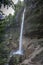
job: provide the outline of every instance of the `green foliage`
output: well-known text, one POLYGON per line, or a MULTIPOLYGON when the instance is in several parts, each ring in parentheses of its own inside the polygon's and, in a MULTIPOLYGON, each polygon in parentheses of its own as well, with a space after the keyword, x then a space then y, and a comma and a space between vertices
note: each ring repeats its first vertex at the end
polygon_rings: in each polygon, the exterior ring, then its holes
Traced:
POLYGON ((19 58, 15 57, 14 62, 15 65, 17 65, 19 62, 19 58))
POLYGON ((10 14, 7 18, 6 16, 4 20, 0 20, 0 65, 5 64, 3 63, 7 62, 7 60, 9 53, 8 47, 6 46, 5 39, 5 31, 9 23, 10 26, 11 24, 12 16, 10 14))
POLYGON ((22 56, 18 55, 16 55, 12 56, 12 58, 10 60, 9 65, 17 65, 22 62, 19 61, 22 61, 22 56))
MULTIPOLYGON (((0 65, 4 65, 7 61, 9 54, 10 50, 7 46, 6 40, 7 41, 5 38, 6 29, 9 29, 7 28, 12 27, 13 29, 13 25, 16 29, 16 21, 15 23, 14 19, 16 15, 16 14, 22 6, 21 2, 19 1, 18 3, 14 5, 13 3, 14 7, 15 13, 13 17, 10 13, 10 15, 5 17, 5 19, 1 20, 0 21, 0 65)), ((9 6, 12 2, 13 1, 7 0, 3 0, 3 3, 2 0, 0 0, 0 8, 2 3, 3 4, 4 4, 5 7, 6 5, 9 6)), ((17 40, 18 37, 18 34, 17 29, 14 34, 14 38, 15 36, 17 40)), ((16 57, 15 62, 16 65, 18 64, 18 59, 16 57)), ((4 13, 1 11, 0 11, 0 12, 4 13)), ((10 34, 9 32, 8 34, 10 34)), ((12 31, 11 30, 11 32, 12 32, 12 31)))

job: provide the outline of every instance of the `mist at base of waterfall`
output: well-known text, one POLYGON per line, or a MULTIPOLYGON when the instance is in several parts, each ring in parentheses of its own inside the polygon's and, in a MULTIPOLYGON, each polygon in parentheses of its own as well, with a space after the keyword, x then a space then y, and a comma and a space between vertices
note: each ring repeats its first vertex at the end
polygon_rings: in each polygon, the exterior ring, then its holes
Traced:
POLYGON ((20 50, 17 51, 12 54, 16 54, 23 55, 23 51, 18 51, 20 50))
POLYGON ((10 57, 12 57, 14 55, 23 55, 24 53, 24 51, 22 50, 16 50, 18 51, 14 51, 10 53, 10 57))

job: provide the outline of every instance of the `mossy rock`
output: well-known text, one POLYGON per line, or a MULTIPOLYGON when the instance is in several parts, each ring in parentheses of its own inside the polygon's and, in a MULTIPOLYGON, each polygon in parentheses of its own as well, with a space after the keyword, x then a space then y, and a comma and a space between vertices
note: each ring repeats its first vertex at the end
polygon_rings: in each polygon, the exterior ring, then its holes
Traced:
POLYGON ((9 62, 9 65, 17 65, 21 63, 23 63, 21 62, 25 59, 24 55, 17 55, 19 54, 12 56, 9 62))

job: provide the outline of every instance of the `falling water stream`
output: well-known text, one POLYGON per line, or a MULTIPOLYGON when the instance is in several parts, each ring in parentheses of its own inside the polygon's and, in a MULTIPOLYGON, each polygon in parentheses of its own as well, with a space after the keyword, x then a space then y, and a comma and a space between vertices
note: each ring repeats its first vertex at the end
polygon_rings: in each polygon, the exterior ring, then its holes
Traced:
POLYGON ((23 27, 24 21, 25 9, 24 9, 22 17, 22 20, 20 33, 19 45, 19 49, 15 52, 14 51, 10 53, 10 57, 11 57, 16 54, 22 55, 23 54, 22 45, 22 41, 23 37, 22 39, 23 35, 23 27))
POLYGON ((25 9, 24 9, 22 18, 21 29, 20 35, 19 46, 19 50, 22 54, 22 44, 23 42, 22 41, 23 37, 22 39, 23 35, 23 27, 24 21, 25 9))
POLYGON ((16 54, 23 54, 22 47, 22 43, 23 31, 23 27, 24 21, 25 9, 24 9, 22 17, 22 21, 21 26, 20 34, 19 45, 19 50, 18 51, 13 53, 13 55, 16 54))

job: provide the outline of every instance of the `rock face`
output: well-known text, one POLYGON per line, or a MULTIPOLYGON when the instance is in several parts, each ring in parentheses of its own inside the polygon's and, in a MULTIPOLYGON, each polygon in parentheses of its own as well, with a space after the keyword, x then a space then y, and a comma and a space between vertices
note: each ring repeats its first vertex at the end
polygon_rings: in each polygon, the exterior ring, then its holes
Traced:
MULTIPOLYGON (((43 35, 42 33, 43 33, 42 27, 43 29, 43 17, 42 10, 43 12, 42 6, 38 6, 40 5, 40 3, 35 6, 37 7, 32 6, 32 9, 30 4, 30 8, 28 7, 26 7, 26 13, 25 18, 25 22, 24 26, 26 27, 24 27, 26 31, 25 34, 26 32, 27 36, 31 37, 35 37, 40 38, 41 37, 42 39, 43 35), (34 7, 34 8, 33 9, 33 7, 34 7), (41 8, 40 9, 40 7, 41 7, 41 8), (42 35, 41 36, 41 34, 42 34, 42 35)), ((35 4, 34 3, 34 5, 35 5, 35 4)))
MULTIPOLYGON (((42 57, 43 57, 43 13, 42 12, 43 11, 43 8, 42 7, 43 7, 43 4, 42 4, 43 2, 41 0, 40 1, 37 1, 37 0, 25 0, 25 4, 26 4, 25 23, 24 23, 24 40, 26 36, 26 38, 28 38, 28 41, 30 39, 30 41, 28 42, 28 46, 26 42, 27 47, 25 51, 26 52, 26 58, 27 58, 27 60, 24 60, 23 64, 33 65, 33 64, 39 65, 40 64, 41 65, 42 64, 43 58, 42 57), (39 62, 37 63, 37 62, 39 62), (42 57, 41 56, 42 56, 42 57), (27 62, 26 62, 27 61, 27 62), (38 63, 39 63, 39 64, 38 63)), ((24 44, 25 44, 25 43, 24 44)))

